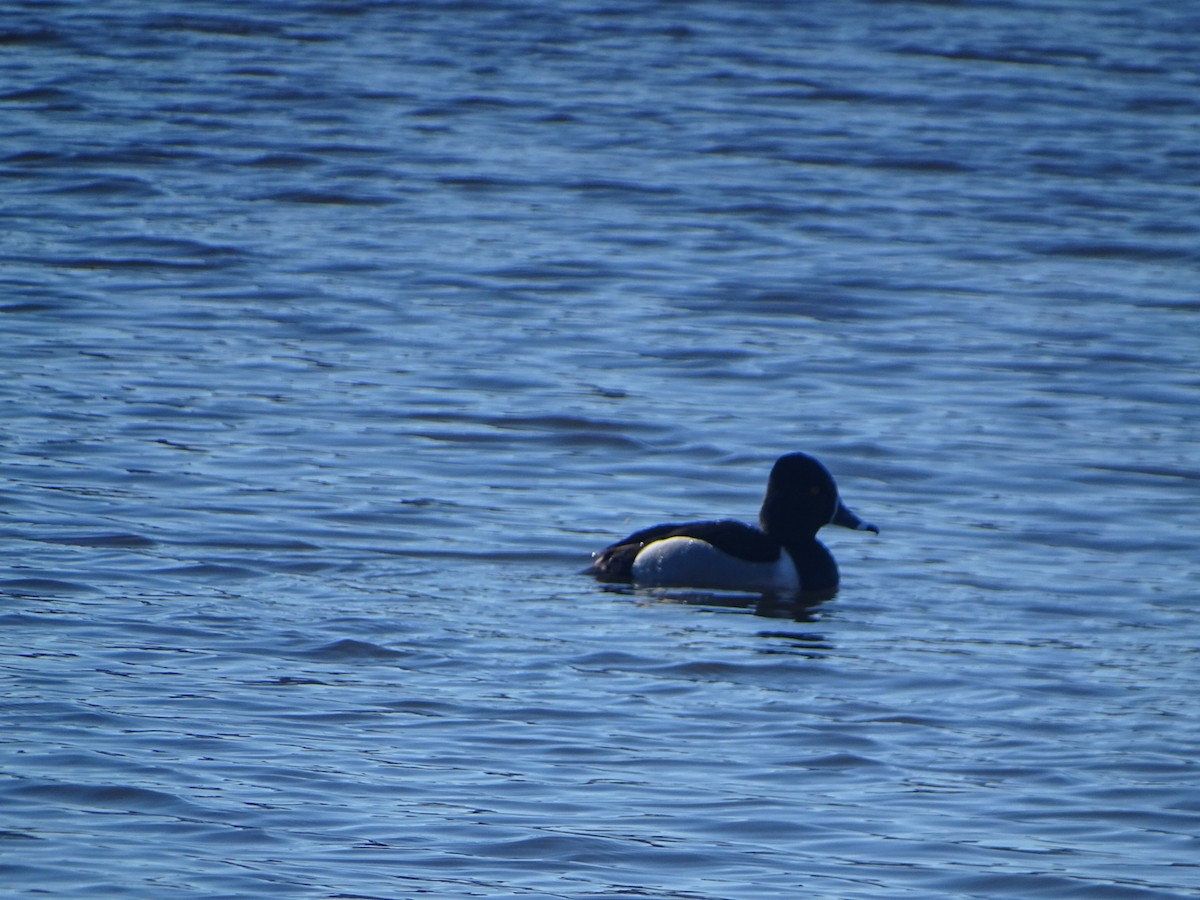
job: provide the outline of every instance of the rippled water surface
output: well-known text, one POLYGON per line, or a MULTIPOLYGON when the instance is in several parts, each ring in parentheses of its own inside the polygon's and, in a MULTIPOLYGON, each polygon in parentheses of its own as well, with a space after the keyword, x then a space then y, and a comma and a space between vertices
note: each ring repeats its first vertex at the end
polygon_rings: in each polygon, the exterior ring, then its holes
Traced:
POLYGON ((0 878, 10 895, 583 898, 1185 897, 1200 893, 1200 642, 1197 487, 1200 15, 1192 3, 1045 2, 329 3, 17 2, 0 21, 0 436, 0 620, 8 637, 0 657, 0 878), (844 573, 839 597, 812 609, 768 608, 745 599, 609 591, 578 575, 593 550, 636 528, 674 518, 755 516, 770 462, 793 449, 818 454, 837 475, 846 501, 883 533, 827 535, 844 573))

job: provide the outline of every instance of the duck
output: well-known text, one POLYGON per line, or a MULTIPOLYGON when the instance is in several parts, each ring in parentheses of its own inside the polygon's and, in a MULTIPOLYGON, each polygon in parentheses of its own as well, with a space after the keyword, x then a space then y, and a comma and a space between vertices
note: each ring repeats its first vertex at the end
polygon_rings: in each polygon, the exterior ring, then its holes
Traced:
POLYGON ((633 533, 595 553, 590 566, 583 571, 603 583, 631 585, 640 588, 680 588, 707 591, 732 591, 822 599, 835 595, 840 577, 834 557, 815 535, 828 524, 878 534, 878 527, 862 519, 842 502, 832 474, 820 461, 805 452, 792 452, 778 458, 771 469, 757 527, 734 519, 725 519, 659 524, 633 533))

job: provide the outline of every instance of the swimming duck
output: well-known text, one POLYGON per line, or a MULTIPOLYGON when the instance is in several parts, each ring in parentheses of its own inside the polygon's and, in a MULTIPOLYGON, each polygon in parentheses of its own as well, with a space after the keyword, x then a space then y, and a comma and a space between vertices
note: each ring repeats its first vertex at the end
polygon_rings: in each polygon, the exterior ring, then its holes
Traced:
POLYGON ((661 524, 634 533, 596 553, 587 573, 606 583, 626 583, 641 587, 685 588, 812 596, 833 596, 840 580, 836 564, 828 549, 816 539, 817 530, 828 524, 878 534, 878 527, 860 518, 841 502, 833 476, 816 458, 798 451, 779 458, 771 470, 757 528, 734 519, 661 524))

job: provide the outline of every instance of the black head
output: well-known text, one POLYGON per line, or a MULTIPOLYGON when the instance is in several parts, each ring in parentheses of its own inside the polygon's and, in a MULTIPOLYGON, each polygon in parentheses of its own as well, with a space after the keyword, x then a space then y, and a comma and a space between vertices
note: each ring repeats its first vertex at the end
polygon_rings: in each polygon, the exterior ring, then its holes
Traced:
POLYGON ((832 475, 818 460, 807 454, 798 452, 782 456, 776 461, 769 476, 766 494, 760 514, 760 524, 764 531, 785 540, 790 536, 813 536, 824 525, 835 524, 857 530, 879 531, 876 527, 863 521, 842 504, 832 475))

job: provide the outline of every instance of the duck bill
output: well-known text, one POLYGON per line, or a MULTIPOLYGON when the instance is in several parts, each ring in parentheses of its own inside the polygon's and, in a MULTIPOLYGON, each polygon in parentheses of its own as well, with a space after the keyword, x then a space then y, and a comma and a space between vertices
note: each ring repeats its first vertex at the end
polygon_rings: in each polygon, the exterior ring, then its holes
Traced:
POLYGON ((878 534, 880 530, 874 524, 865 521, 852 511, 839 499, 833 515, 829 524, 841 526, 848 529, 860 531, 867 531, 878 534))

